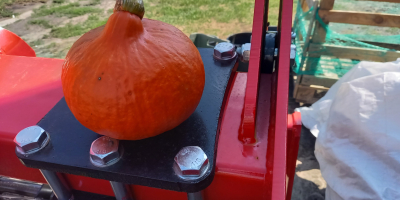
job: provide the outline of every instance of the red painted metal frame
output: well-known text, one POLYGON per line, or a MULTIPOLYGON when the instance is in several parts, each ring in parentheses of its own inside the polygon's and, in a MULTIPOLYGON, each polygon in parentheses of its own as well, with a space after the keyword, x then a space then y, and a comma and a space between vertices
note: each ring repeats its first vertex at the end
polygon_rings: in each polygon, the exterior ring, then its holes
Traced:
POLYGON ((259 139, 256 145, 245 145, 237 139, 237 134, 240 127, 241 115, 243 110, 245 97, 246 83, 248 80, 248 73, 238 72, 234 74, 234 80, 232 86, 229 90, 223 117, 221 121, 220 131, 218 143, 216 165, 216 173, 213 182, 205 191, 205 196, 207 200, 230 199, 235 199, 258 200, 263 199, 263 189, 264 175, 266 172, 266 166, 265 166, 268 141, 269 114, 272 83, 271 80, 272 74, 262 74, 260 77, 259 99, 257 107, 258 111, 257 120, 264 123, 257 123, 256 130, 256 134, 259 139))
POLYGON ((266 173, 265 179, 272 181, 266 186, 265 195, 268 199, 285 199, 288 187, 287 186, 289 177, 287 174, 286 165, 287 159, 287 130, 288 118, 287 120, 288 103, 290 64, 290 57, 291 35, 293 0, 281 0, 280 5, 280 12, 278 28, 278 45, 279 49, 278 54, 278 59, 275 65, 276 67, 275 72, 275 79, 276 87, 274 87, 272 102, 271 103, 275 109, 271 117, 270 136, 269 143, 274 143, 269 146, 267 156, 267 169, 269 173, 266 173))
POLYGON ((287 156, 287 160, 286 164, 287 168, 287 174, 288 178, 287 189, 286 199, 289 200, 291 199, 292 190, 293 186, 296 166, 297 156, 298 154, 300 138, 302 126, 301 119, 301 114, 298 112, 296 112, 288 116, 288 123, 287 127, 288 133, 287 132, 288 137, 288 141, 287 145, 288 147, 287 156))
POLYGON ((255 133, 256 133, 255 126, 256 128, 257 105, 259 84, 260 72, 260 68, 264 43, 263 45, 265 30, 265 17, 266 13, 265 9, 267 0, 256 0, 255 3, 254 10, 253 25, 251 47, 251 51, 248 70, 248 77, 246 87, 243 114, 241 125, 241 128, 239 132, 238 139, 245 144, 255 144, 257 140, 255 133))

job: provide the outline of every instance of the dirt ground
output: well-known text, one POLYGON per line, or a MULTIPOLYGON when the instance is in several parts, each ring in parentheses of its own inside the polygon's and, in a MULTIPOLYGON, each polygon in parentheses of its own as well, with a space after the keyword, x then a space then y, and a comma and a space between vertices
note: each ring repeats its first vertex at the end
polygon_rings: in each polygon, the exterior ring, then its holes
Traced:
MULTIPOLYGON (((53 27, 64 27, 68 24, 74 25, 85 22, 88 18, 90 14, 86 14, 75 17, 59 16, 55 17, 54 15, 43 16, 37 17, 33 17, 34 13, 33 10, 37 9, 45 5, 51 7, 52 1, 41 0, 36 2, 21 4, 16 4, 12 6, 13 11, 18 14, 15 18, 3 19, 5 18, 0 18, 0 27, 3 27, 15 33, 27 42, 35 51, 38 57, 64 58, 71 46, 80 36, 77 36, 65 38, 49 37, 49 36, 53 28, 40 25, 41 24, 30 24, 30 21, 35 20, 44 20, 53 27)), ((109 15, 107 11, 113 8, 116 0, 101 0, 99 4, 92 7, 97 8, 104 11, 101 13, 95 13, 104 19, 109 15)), ((77 2, 77 0, 70 0, 71 3, 77 2)), ((81 3, 85 1, 78 1, 81 3)))
MULTIPOLYGON (((315 156, 314 152, 316 139, 306 127, 302 127, 298 154, 296 166, 296 170, 292 193, 292 200, 324 200, 325 198, 326 181, 323 178, 321 173, 319 164, 315 156)), ((289 88, 289 97, 288 112, 290 115, 297 108, 301 105, 294 100, 293 95, 294 83, 291 78, 289 88)))
MULTIPOLYGON (((15 13, 15 16, 8 18, 2 18, 0 15, 0 26, 9 30, 15 33, 25 40, 35 51, 38 57, 64 58, 71 46, 83 33, 70 36, 55 36, 55 29, 67 28, 71 28, 70 30, 64 29, 64 32, 69 31, 73 33, 78 26, 86 26, 93 28, 89 23, 100 24, 106 21, 112 12, 115 4, 115 0, 55 0, 63 2, 62 4, 57 4, 52 0, 18 0, 26 3, 16 3, 7 7, 15 13), (77 16, 72 16, 68 14, 57 14, 58 10, 53 14, 38 16, 36 12, 44 7, 48 8, 64 6, 73 3, 79 3, 79 8, 86 8, 97 9, 97 11, 84 14, 80 14, 77 16), (88 20, 89 16, 98 18, 94 21, 88 20)), ((194 32, 198 32, 215 35, 224 39, 233 33, 251 31, 251 23, 247 18, 243 20, 234 19, 227 22, 211 19, 207 22, 200 23, 195 20, 184 20, 184 24, 179 24, 182 20, 176 22, 175 26, 184 32, 188 36, 194 32)), ((161 3, 156 0, 149 1, 149 9, 146 8, 146 17, 154 19, 160 18, 158 11, 150 6, 159 6, 151 2, 161 3)), ((164 20, 171 20, 169 17, 164 20)))

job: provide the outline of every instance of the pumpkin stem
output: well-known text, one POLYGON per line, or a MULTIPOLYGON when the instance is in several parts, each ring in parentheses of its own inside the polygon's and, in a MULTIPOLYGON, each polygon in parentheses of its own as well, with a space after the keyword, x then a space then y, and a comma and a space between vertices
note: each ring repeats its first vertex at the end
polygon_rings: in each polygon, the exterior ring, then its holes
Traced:
POLYGON ((144 7, 143 0, 116 0, 115 9, 114 7, 114 12, 119 11, 126 11, 136 15, 142 19, 144 15, 145 11, 144 7))

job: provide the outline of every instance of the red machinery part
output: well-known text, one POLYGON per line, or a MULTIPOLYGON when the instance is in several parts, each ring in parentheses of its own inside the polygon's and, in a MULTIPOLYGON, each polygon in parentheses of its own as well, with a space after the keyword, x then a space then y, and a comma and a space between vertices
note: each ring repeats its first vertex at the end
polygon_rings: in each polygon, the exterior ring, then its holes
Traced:
POLYGON ((239 133, 238 138, 241 141, 245 144, 249 145, 253 145, 257 142, 255 126, 256 128, 257 104, 259 83, 260 73, 260 68, 262 56, 263 48, 263 39, 265 36, 265 18, 266 12, 265 8, 267 4, 265 0, 256 0, 254 8, 253 27, 252 36, 249 65, 248 70, 248 76, 249 78, 246 84, 244 107, 243 112, 243 116, 239 133))
POLYGON ((292 14, 293 1, 289 0, 281 0, 278 24, 278 59, 275 64, 275 69, 273 81, 277 86, 273 87, 271 102, 271 115, 270 128, 268 138, 267 161, 267 172, 265 175, 265 188, 264 197, 267 199, 290 199, 291 192, 287 192, 292 186, 288 184, 293 182, 291 174, 287 174, 287 164, 294 163, 296 162, 297 154, 289 157, 287 153, 292 151, 293 146, 287 146, 293 142, 288 140, 288 134, 287 130, 288 118, 287 114, 288 110, 289 77, 290 71, 290 54, 291 36, 292 14))
POLYGON ((298 154, 300 138, 302 126, 301 119, 301 114, 298 112, 296 112, 288 116, 287 137, 287 154, 286 171, 288 179, 286 199, 291 199, 292 190, 293 186, 296 166, 297 156, 298 154))
MULTIPOLYGON (((300 114, 287 115, 289 74, 290 35, 291 31, 292 0, 282 0, 279 25, 279 58, 275 72, 271 74, 260 74, 260 63, 264 28, 265 4, 264 0, 256 0, 253 27, 252 51, 248 73, 233 73, 232 82, 226 100, 221 121, 217 152, 215 177, 211 185, 203 192, 206 199, 290 199, 295 169, 301 125, 300 120, 300 114)), ((62 59, 35 58, 1 55, 6 53, 12 55, 34 56, 34 52, 30 47, 26 50, 24 41, 20 42, 8 31, 2 29, 0 33, 0 47, 2 51, 0 55, 0 117, 0 144, 3 148, 0 152, 0 159, 4 164, 0 164, 0 175, 40 182, 46 182, 38 170, 25 167, 19 161, 15 155, 15 146, 12 140, 19 131, 38 122, 63 96, 60 81, 62 59), (4 42, 9 38, 13 38, 14 43, 4 42)), ((64 174, 71 187, 77 190, 113 196, 113 192, 108 181, 73 175, 64 174)), ((186 199, 186 194, 177 192, 135 185, 131 185, 135 197, 140 200, 155 199, 186 199)))
POLYGON ((287 173, 286 169, 287 155, 287 126, 288 122, 287 118, 288 106, 289 82, 290 66, 291 35, 292 15, 293 1, 289 0, 280 0, 280 6, 278 30, 279 35, 278 45, 279 43, 278 57, 276 71, 276 89, 275 108, 276 110, 273 117, 275 121, 274 129, 273 134, 275 134, 272 167, 272 171, 273 173, 271 187, 272 185, 272 191, 270 199, 283 199, 287 198, 286 194, 287 190, 287 173))
MULTIPOLYGON (((273 74, 261 74, 260 79, 260 88, 257 120, 264 123, 257 123, 256 131, 259 142, 253 146, 244 145, 236 138, 240 125, 241 115, 244 105, 244 98, 248 74, 239 72, 234 74, 225 105, 224 114, 221 120, 216 166, 216 175, 211 185, 204 191, 205 199, 211 200, 224 199, 264 199, 263 194, 265 181, 264 177, 267 171, 266 164, 267 160, 267 148, 270 143, 270 119, 272 106, 270 102, 273 85, 273 74)), ((45 181, 38 170, 25 167, 21 164, 15 155, 15 146, 12 140, 18 132, 28 126, 35 124, 62 98, 62 91, 59 79, 63 60, 57 59, 20 57, 0 55, 1 64, 0 69, 1 78, 0 87, 6 89, 0 93, 0 124, 0 132, 1 144, 4 148, 0 153, 0 160, 7 160, 7 164, 1 165, 0 170, 1 175, 44 183, 45 181)), ((112 196, 113 192, 108 181, 74 175, 64 174, 73 189, 78 190, 112 196)), ((131 185, 136 198, 141 200, 154 199, 186 199, 186 194, 182 193, 135 185, 131 185)), ((288 181, 293 181, 295 164, 297 156, 297 152, 298 140, 290 140, 292 133, 297 133, 295 139, 299 136, 297 129, 299 122, 299 114, 294 114, 297 118, 293 121, 289 114, 289 122, 287 126, 289 137, 289 143, 292 149, 287 152, 294 152, 288 155, 288 165, 292 166, 288 172, 293 172, 288 181)))
POLYGON ((44 178, 38 170, 24 167, 15 155, 15 144, 13 144, 13 139, 18 132, 27 127, 36 124, 63 96, 60 77, 61 75, 61 66, 64 60, 58 59, 52 59, 31 57, 9 56, 0 54, 0 143, 1 147, 0 154, 0 175, 40 182, 45 183, 44 178))
POLYGON ((13 33, 7 30, 0 27, 0 54, 10 55, 23 56, 35 57, 36 55, 33 49, 23 40, 20 37, 13 33))

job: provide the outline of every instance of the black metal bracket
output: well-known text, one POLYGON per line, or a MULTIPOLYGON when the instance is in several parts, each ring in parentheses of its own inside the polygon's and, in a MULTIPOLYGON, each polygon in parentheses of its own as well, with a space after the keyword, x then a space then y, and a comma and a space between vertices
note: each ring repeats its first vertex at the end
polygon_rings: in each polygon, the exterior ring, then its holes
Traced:
POLYGON ((89 160, 89 151, 92 141, 101 136, 80 124, 71 113, 64 99, 60 100, 57 104, 38 124, 50 134, 51 141, 43 150, 27 156, 16 153, 20 160, 28 167, 48 170, 126 183, 184 192, 195 192, 205 189, 213 180, 215 168, 216 150, 216 143, 221 109, 223 105, 225 93, 235 61, 227 65, 221 65, 213 60, 213 49, 199 48, 206 74, 206 82, 202 98, 195 112, 184 122, 174 129, 152 138, 136 141, 120 141, 125 153, 119 162, 111 166, 102 168, 94 167, 89 160), (210 166, 205 176, 198 180, 192 181, 185 181, 176 176, 173 169, 174 158, 181 148, 187 146, 200 146, 209 158, 210 166))

